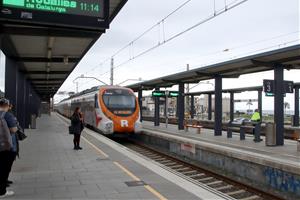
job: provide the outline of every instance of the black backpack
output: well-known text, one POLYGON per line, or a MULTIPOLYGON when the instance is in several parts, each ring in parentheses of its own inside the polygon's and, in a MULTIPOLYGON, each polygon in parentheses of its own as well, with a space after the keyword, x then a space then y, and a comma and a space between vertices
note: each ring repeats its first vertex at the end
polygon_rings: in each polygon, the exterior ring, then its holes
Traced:
POLYGON ((5 151, 10 151, 13 146, 12 143, 12 139, 11 134, 6 121, 4 117, 6 113, 7 112, 0 112, 0 152, 5 151))

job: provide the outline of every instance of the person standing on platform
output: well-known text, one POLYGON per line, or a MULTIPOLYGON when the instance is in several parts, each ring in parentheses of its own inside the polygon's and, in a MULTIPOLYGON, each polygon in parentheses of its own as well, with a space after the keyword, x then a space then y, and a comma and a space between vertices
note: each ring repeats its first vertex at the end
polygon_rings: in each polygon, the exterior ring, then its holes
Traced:
MULTIPOLYGON (((9 165, 10 165, 9 169, 9 173, 11 172, 12 166, 14 162, 16 159, 16 158, 19 154, 19 143, 17 135, 17 132, 16 133, 12 134, 12 141, 13 143, 12 154, 9 165)), ((18 131, 21 128, 17 119, 14 115, 15 115, 13 111, 13 106, 11 103, 9 106, 8 112, 12 114, 14 117, 15 123, 16 121, 17 131, 18 131)), ((9 185, 13 184, 13 181, 9 180, 7 180, 7 186, 11 186, 9 185)))
POLYGON ((72 131, 74 135, 73 144, 74 142, 74 150, 80 150, 83 148, 81 147, 80 146, 80 139, 81 133, 84 127, 83 119, 83 115, 82 114, 79 107, 76 107, 76 108, 71 118, 71 123, 72 131))
POLYGON ((8 184, 7 182, 11 167, 12 160, 16 159, 15 158, 15 154, 14 150, 16 147, 16 142, 13 137, 17 131, 17 123, 16 119, 12 114, 8 112, 9 110, 9 104, 10 106, 9 100, 8 100, 4 98, 0 99, 0 164, 0 198, 3 198, 14 195, 13 191, 6 190, 8 184))

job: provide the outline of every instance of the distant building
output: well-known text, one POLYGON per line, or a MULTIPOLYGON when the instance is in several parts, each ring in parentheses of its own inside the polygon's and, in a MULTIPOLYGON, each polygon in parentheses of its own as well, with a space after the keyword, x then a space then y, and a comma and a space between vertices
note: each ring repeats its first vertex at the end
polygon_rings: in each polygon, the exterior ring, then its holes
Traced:
MULTIPOLYGON (((203 98, 195 97, 194 102, 196 115, 200 115, 208 112, 208 95, 203 98)), ((155 107, 154 103, 154 99, 150 96, 144 96, 142 100, 142 104, 143 114, 146 116, 153 116, 155 107)), ((176 116, 177 107, 177 98, 169 98, 168 103, 169 116, 176 116)), ((229 114, 230 110, 230 99, 226 97, 222 100, 223 109, 223 113, 228 114, 229 114)), ((165 100, 164 98, 160 98, 160 116, 164 116, 165 114, 165 100)), ((214 98, 212 98, 212 112, 214 112, 214 98)), ((185 112, 188 113, 190 109, 187 109, 191 106, 186 104, 186 110, 185 112)))

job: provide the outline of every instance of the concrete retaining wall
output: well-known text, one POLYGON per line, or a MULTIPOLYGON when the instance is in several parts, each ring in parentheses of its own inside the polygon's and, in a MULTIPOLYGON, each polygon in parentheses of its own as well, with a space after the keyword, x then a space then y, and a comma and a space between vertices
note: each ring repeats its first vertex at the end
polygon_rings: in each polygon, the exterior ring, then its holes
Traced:
MULTIPOLYGON (((251 161, 251 159, 246 156, 242 156, 239 158, 235 155, 231 157, 230 153, 215 147, 211 149, 195 143, 183 141, 176 139, 167 137, 167 133, 161 135, 145 132, 135 137, 140 141, 156 149, 157 150, 165 152, 182 160, 185 160, 198 165, 213 172, 220 173, 232 179, 254 187, 282 198, 291 200, 300 199, 300 171, 293 173, 294 169, 289 170, 281 169, 278 164, 274 165, 269 164, 267 165, 259 164, 251 161), (277 168, 270 166, 276 166, 277 168)), ((299 170, 300 168, 300 162, 299 164, 299 170)))

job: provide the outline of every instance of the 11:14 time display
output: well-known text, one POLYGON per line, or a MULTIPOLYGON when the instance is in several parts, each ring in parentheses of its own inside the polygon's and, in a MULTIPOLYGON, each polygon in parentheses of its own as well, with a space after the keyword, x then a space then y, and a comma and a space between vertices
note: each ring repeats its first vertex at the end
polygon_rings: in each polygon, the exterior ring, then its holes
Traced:
POLYGON ((99 4, 85 3, 80 3, 80 8, 83 12, 84 11, 99 12, 99 4))

